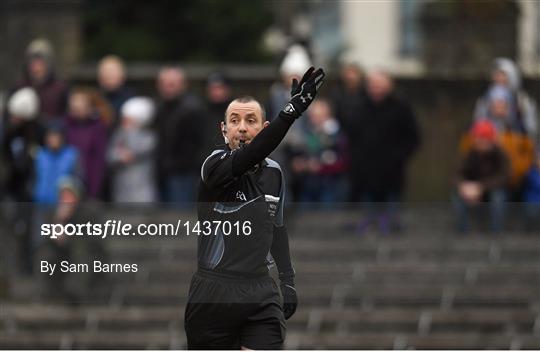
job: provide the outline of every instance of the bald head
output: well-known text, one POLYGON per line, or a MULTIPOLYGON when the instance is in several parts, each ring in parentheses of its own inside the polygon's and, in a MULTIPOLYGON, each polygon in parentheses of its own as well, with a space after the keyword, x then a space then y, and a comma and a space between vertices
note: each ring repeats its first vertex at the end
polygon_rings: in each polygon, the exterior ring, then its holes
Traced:
POLYGON ((394 84, 392 79, 390 75, 386 72, 381 70, 375 70, 368 73, 367 78, 367 92, 371 99, 375 102, 379 102, 385 99, 392 92, 394 88, 394 84))
POLYGON ((109 91, 114 91, 122 86, 124 82, 126 77, 124 64, 122 60, 118 56, 110 55, 103 58, 100 62, 98 66, 98 80, 100 85, 104 90, 109 91))
POLYGON ((249 106, 256 114, 260 116, 262 122, 266 121, 266 112, 263 106, 254 98, 250 96, 245 96, 238 98, 234 99, 228 106, 225 112, 225 122, 227 122, 227 118, 229 115, 230 111, 234 109, 241 108, 249 106))

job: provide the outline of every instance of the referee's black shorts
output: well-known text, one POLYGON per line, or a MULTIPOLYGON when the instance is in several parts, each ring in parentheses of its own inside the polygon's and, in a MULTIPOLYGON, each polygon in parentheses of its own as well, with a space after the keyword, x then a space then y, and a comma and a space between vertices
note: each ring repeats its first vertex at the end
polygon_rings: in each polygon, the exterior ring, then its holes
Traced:
POLYGON ((185 327, 189 349, 221 350, 246 348, 253 349, 282 349, 285 337, 285 321, 280 301, 279 291, 275 282, 269 275, 252 279, 228 277, 200 270, 192 278, 185 314, 185 327))

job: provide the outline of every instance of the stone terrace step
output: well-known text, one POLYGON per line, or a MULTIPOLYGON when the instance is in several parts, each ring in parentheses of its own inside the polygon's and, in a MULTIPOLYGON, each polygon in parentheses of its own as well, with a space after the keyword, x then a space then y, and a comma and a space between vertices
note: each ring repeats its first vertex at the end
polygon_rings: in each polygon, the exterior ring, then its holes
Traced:
MULTIPOLYGON (((408 283, 449 284, 472 283, 478 282, 487 283, 498 283, 505 282, 518 284, 525 281, 530 285, 540 285, 540 266, 525 264, 503 264, 429 263, 390 262, 380 263, 342 262, 327 263, 315 260, 295 262, 295 269, 297 273, 297 281, 302 282, 325 282, 330 285, 352 281, 367 283, 408 283)), ((166 263, 148 263, 140 266, 140 271, 135 274, 119 274, 111 275, 112 282, 189 282, 192 275, 196 270, 195 264, 175 265, 173 261, 166 263)))
POLYGON ((290 336, 286 347, 292 349, 372 349, 427 349, 431 350, 450 349, 460 350, 463 349, 500 349, 521 348, 528 348, 537 349, 540 344, 540 337, 529 335, 514 337, 508 335, 498 334, 489 334, 469 333, 465 334, 447 333, 441 333, 425 336, 402 334, 392 335, 394 334, 376 333, 363 334, 344 333, 340 334, 320 334, 314 335, 306 334, 290 336))
MULTIPOLYGON (((427 334, 445 332, 507 332, 532 333, 539 314, 521 309, 474 309, 442 310, 412 309, 375 309, 369 310, 347 309, 324 309, 300 309, 289 322, 289 331, 334 332, 346 331, 358 333, 386 332, 393 333, 417 333, 427 334)), ((92 332, 147 331, 162 331, 181 329, 183 317, 184 307, 180 306, 150 307, 136 306, 117 309, 105 306, 74 308, 58 305, 51 306, 35 305, 10 305, 5 308, 3 320, 8 322, 11 332, 32 331, 36 332, 79 333, 85 329, 92 332)))
MULTIPOLYGON (((339 236, 334 236, 327 238, 295 237, 290 241, 295 261, 323 259, 332 262, 346 260, 354 260, 364 262, 398 261, 405 262, 438 262, 485 263, 498 262, 532 264, 540 265, 540 243, 534 238, 528 238, 494 239, 490 238, 472 239, 409 238, 407 237, 395 239, 391 238, 369 239, 365 238, 343 238, 339 236)), ((196 253, 196 241, 192 238, 186 239, 180 237, 176 239, 154 239, 150 238, 140 239, 115 239, 104 242, 115 259, 134 259, 155 262, 163 257, 167 260, 174 260, 184 262, 195 261, 196 253)))
POLYGON ((183 332, 173 333, 160 331, 144 332, 139 331, 135 332, 130 332, 122 331, 120 332, 35 332, 0 333, 0 346, 4 349, 48 349, 52 350, 61 349, 131 349, 166 349, 173 348, 178 349, 185 348, 185 339, 183 332))
POLYGON ((295 315, 289 322, 289 326, 293 327, 297 325, 306 324, 305 330, 309 332, 325 331, 338 333, 343 330, 358 333, 390 332, 395 333, 420 333, 424 334, 456 331, 465 332, 498 332, 502 333, 511 331, 532 334, 537 315, 527 310, 493 309, 489 310, 483 309, 452 310, 400 309, 348 310, 314 309, 309 311, 304 311, 297 316, 295 315))
MULTIPOLYGON (((290 333, 286 342, 286 347, 290 349, 427 349, 435 350, 442 349, 508 349, 512 348, 535 349, 540 349, 540 337, 529 335, 510 336, 505 334, 460 333, 440 333, 423 336, 412 334, 364 333, 319 334, 315 335, 294 333, 290 333)), ((7 349, 35 349, 36 347, 52 349, 66 348, 85 349, 166 349, 171 348, 180 349, 185 348, 185 338, 181 333, 156 332, 146 333, 142 332, 130 333, 123 332, 71 333, 34 333, 21 332, 10 334, 0 333, 0 347, 7 349)))
MULTIPOLYGON (((331 289, 298 285, 301 302, 309 307, 316 305, 330 306, 341 305, 356 307, 405 307, 409 306, 420 307, 472 307, 476 306, 487 307, 517 307, 526 308, 540 300, 540 289, 523 285, 519 286, 497 287, 467 286, 423 285, 388 285, 374 284, 356 285, 345 284, 337 285, 331 289)), ((118 301, 126 305, 171 305, 184 303, 187 298, 188 285, 160 285, 154 286, 136 285, 118 286, 118 301)))
POLYGON ((99 306, 82 306, 75 308, 65 305, 47 305, 33 304, 29 305, 19 304, 11 304, 3 307, 2 321, 6 321, 11 330, 38 330, 43 331, 66 330, 82 330, 86 329, 93 330, 141 329, 154 330, 166 329, 172 324, 179 324, 183 318, 184 307, 182 305, 159 307, 145 307, 141 306, 117 308, 105 305, 99 306))

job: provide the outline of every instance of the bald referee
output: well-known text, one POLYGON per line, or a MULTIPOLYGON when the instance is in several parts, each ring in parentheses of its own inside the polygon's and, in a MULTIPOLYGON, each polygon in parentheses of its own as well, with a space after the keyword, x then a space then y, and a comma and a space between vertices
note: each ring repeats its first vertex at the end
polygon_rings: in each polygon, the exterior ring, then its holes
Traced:
POLYGON ((285 336, 285 320, 294 314, 297 304, 297 296, 294 284, 295 273, 290 259, 288 235, 283 223, 283 210, 285 183, 279 164, 267 157, 280 143, 293 123, 310 105, 322 84, 325 75, 322 69, 315 70, 312 66, 299 81, 293 80, 290 101, 270 124, 266 119, 265 112, 260 103, 248 96, 236 99, 227 108, 225 119, 221 126, 226 143, 222 149, 214 150, 202 164, 198 200, 198 218, 201 226, 212 226, 211 235, 199 235, 198 240, 198 269, 192 278, 185 314, 185 327, 189 349, 282 349, 285 336), (275 282, 269 275, 269 268, 272 262, 276 264, 279 274, 282 302, 275 282))

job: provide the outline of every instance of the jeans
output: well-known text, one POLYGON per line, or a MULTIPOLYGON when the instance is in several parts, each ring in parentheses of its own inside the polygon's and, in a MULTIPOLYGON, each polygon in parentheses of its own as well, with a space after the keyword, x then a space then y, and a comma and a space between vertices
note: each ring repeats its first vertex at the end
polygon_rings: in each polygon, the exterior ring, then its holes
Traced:
POLYGON ((196 178, 193 174, 185 174, 183 175, 171 175, 166 177, 161 191, 162 201, 170 203, 175 203, 175 206, 184 207, 190 205, 186 203, 194 202, 195 198, 196 178))
POLYGON ((331 208, 331 204, 345 201, 346 183, 346 179, 338 175, 307 175, 302 181, 302 187, 299 198, 303 208, 313 208, 319 206, 323 208, 331 208))
POLYGON ((536 231, 540 230, 540 203, 538 202, 527 202, 529 203, 525 203, 525 207, 526 225, 528 231, 536 231))
MULTIPOLYGON (((487 192, 486 197, 490 219, 490 230, 495 233, 502 231, 504 226, 506 211, 506 206, 507 192, 502 189, 496 189, 487 192)), ((469 214, 473 207, 465 202, 456 192, 452 197, 454 206, 458 219, 458 230, 463 233, 467 232, 469 229, 469 214)), ((487 203, 483 202, 478 205, 481 206, 487 203)))

